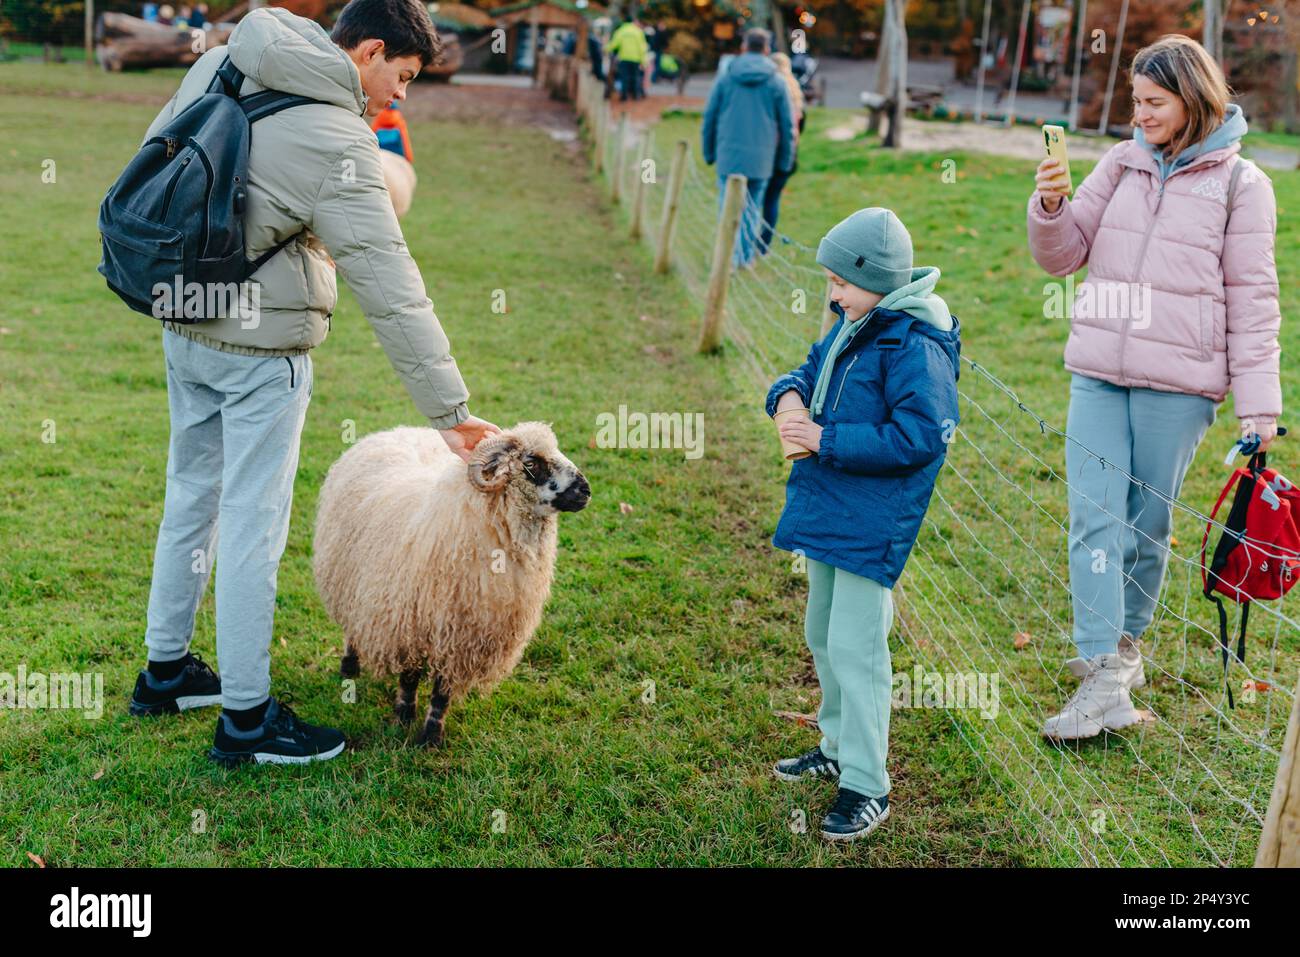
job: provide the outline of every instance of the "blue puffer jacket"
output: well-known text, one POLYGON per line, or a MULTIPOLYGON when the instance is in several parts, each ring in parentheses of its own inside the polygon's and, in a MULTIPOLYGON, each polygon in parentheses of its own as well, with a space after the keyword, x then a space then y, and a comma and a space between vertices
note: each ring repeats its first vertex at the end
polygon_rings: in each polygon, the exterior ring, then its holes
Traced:
MULTIPOLYGON (((774 545, 893 587, 912 549, 959 418, 956 385, 959 374, 960 325, 953 316, 951 331, 943 331, 911 314, 877 307, 843 348, 834 363, 822 413, 812 418, 823 430, 818 454, 793 462, 785 506, 772 541, 774 545)), ((845 320, 839 304, 830 304, 840 319, 821 341, 814 344, 804 365, 774 382, 766 399, 766 413, 773 417, 779 397, 793 387, 809 408, 820 365, 845 320)))
POLYGON ((750 179, 768 179, 775 169, 788 172, 794 161, 791 110, 788 90, 771 60, 761 54, 745 53, 735 58, 724 75, 716 80, 709 96, 702 124, 702 155, 708 165, 717 162, 717 173, 724 175, 739 173, 750 179))

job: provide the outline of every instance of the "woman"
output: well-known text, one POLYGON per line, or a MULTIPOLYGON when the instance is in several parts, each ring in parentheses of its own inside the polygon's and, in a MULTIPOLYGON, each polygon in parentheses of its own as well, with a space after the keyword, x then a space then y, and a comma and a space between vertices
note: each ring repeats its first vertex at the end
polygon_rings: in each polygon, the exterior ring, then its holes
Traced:
POLYGON ((1265 449, 1274 437, 1281 408, 1278 288, 1274 258, 1276 209, 1271 182, 1238 153, 1247 125, 1238 106, 1228 103, 1229 91, 1219 66, 1197 42, 1172 34, 1137 52, 1131 68, 1134 139, 1112 147, 1069 199, 1055 159, 1041 162, 1028 208, 1028 240, 1035 260, 1052 275, 1068 276, 1087 264, 1089 271, 1074 304, 1064 366, 1073 374, 1067 426, 1066 461, 1070 501, 1070 574, 1077 657, 1067 664, 1082 684, 1059 713, 1047 719, 1042 732, 1052 739, 1088 738, 1138 721, 1128 691, 1145 683, 1139 639, 1151 621, 1168 560, 1172 508, 1158 496, 1129 481, 1120 468, 1169 498, 1177 497, 1195 452, 1227 392, 1232 391, 1243 437, 1255 433, 1265 449), (1106 460, 1108 469, 1080 445, 1106 460))
POLYGON ((797 166, 797 153, 799 137, 805 122, 805 101, 798 81, 793 75, 790 58, 786 54, 778 52, 771 57, 787 87, 789 95, 795 156, 790 171, 783 172, 775 166, 764 193, 762 205, 763 222, 759 242, 759 252, 762 256, 767 253, 778 217, 781 192, 797 166))

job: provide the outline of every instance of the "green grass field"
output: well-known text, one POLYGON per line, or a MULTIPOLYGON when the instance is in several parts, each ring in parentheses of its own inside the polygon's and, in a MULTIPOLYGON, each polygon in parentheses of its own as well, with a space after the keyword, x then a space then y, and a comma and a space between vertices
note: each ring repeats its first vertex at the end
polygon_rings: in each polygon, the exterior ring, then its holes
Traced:
MULTIPOLYGON (((103 672, 106 714, 97 721, 57 711, 0 711, 0 861, 27 866, 31 853, 54 865, 1022 865, 1078 862, 1075 833, 1036 827, 1053 799, 1041 780, 1016 781, 1022 770, 1064 760, 1021 734, 1025 715, 1004 702, 1005 738, 1036 753, 1009 768, 967 717, 925 708, 894 711, 891 733, 892 820, 860 848, 827 848, 814 831, 834 792, 826 785, 784 786, 769 774, 771 761, 815 743, 815 734, 773 713, 816 710, 816 683, 801 634, 805 581, 769 543, 784 496, 784 472, 755 385, 732 347, 713 357, 695 354, 699 307, 689 283, 652 275, 646 247, 632 240, 586 161, 538 130, 447 124, 412 126, 421 184, 404 229, 472 393, 471 410, 500 424, 544 418, 593 485, 589 509, 563 519, 556 586, 545 619, 516 674, 489 697, 474 697, 449 715, 446 749, 432 754, 410 747, 389 716, 395 683, 362 676, 357 704, 344 703, 336 667, 342 639, 316 597, 309 569, 314 497, 352 419, 358 434, 420 421, 350 296, 343 294, 331 337, 314 355, 318 386, 305 430, 288 547, 281 567, 272 672, 276 693, 291 692, 305 717, 342 726, 353 742, 344 758, 313 767, 220 771, 207 762, 214 712, 143 724, 124 709, 140 666, 154 537, 161 514, 168 425, 159 329, 118 303, 97 275, 96 205, 178 79, 175 72, 105 76, 74 65, 1 64, 3 272, 0 276, 0 670, 103 672), (595 448, 596 417, 625 403, 630 409, 704 412, 706 454, 595 448), (58 106, 36 124, 32 104, 53 92, 58 106), (493 290, 506 290, 508 314, 492 312, 493 290), (57 182, 42 183, 43 160, 56 161, 57 182)), ((938 182, 943 156, 885 154, 860 142, 828 143, 815 135, 840 117, 815 113, 780 225, 808 243, 860 205, 893 205, 913 231, 918 261, 942 266, 942 292, 964 323, 966 351, 1010 378, 1030 405, 1062 424, 1067 387, 1059 359, 1065 324, 1041 320, 1041 275, 1024 249, 1022 220, 1031 163, 958 155, 959 188, 938 182)), ((979 645, 979 627, 1008 642, 1002 611, 992 601, 947 608, 931 576, 947 554, 931 539, 909 573, 894 649, 895 672, 979 645)), ((1163 790, 1143 784, 1124 742, 1089 755, 1114 791, 1103 806, 1131 805, 1158 842, 1163 790)), ((1274 176, 1283 211, 1278 249, 1286 314, 1296 309, 1297 175, 1274 176)), ((1201 500, 1222 481, 1216 461, 1231 435, 1225 412, 1188 480, 1201 500)), ((1055 701, 1047 674, 1065 649, 1042 634, 1041 664, 1020 663, 1015 684, 1055 701)), ((1196 807, 1214 825, 1216 847, 1238 835, 1237 864, 1253 854, 1253 833, 1225 809, 1196 807)), ((212 592, 200 608, 193 648, 215 660, 212 592)), ((1167 855, 1173 864, 1205 861, 1197 840, 1172 832, 1167 855)), ((1153 728, 1139 754, 1147 762, 1180 760, 1153 728)), ((664 122, 657 143, 694 133, 694 119, 664 122)), ((1145 844, 1120 859, 1161 861, 1145 844)))

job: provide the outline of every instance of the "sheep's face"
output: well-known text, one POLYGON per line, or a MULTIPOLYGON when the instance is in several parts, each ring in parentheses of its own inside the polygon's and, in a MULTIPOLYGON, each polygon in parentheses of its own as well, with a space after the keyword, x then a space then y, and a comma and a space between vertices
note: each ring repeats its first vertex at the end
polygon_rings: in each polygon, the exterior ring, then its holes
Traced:
POLYGON ((487 494, 507 494, 526 504, 537 517, 551 516, 561 511, 575 512, 584 508, 590 500, 590 486, 580 470, 559 451, 553 432, 547 424, 539 422, 525 422, 482 441, 474 448, 468 468, 468 476, 472 485, 487 494))

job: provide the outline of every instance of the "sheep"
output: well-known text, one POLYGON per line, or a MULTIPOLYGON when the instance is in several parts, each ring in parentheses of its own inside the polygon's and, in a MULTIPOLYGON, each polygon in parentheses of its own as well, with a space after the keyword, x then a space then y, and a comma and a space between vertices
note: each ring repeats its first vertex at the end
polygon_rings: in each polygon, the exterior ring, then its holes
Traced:
POLYGON ((417 184, 417 177, 413 165, 403 157, 387 149, 381 149, 380 154, 384 177, 396 215, 401 220, 409 210, 412 202, 414 190, 417 184))
POLYGON ((525 422, 479 441, 467 466, 432 428, 401 427, 365 436, 331 465, 320 493, 313 540, 313 568, 317 589, 331 618, 341 626, 346 642, 339 673, 355 678, 362 664, 379 674, 400 676, 394 712, 402 726, 413 721, 421 674, 429 673, 433 688, 418 744, 433 748, 442 744, 443 720, 448 706, 474 688, 489 690, 512 672, 539 623, 553 580, 559 511, 576 512, 587 506, 591 492, 585 476, 559 450, 552 429, 544 422, 525 422))

